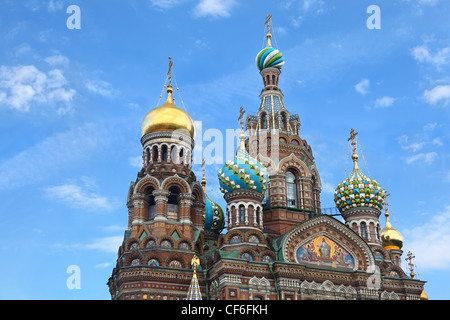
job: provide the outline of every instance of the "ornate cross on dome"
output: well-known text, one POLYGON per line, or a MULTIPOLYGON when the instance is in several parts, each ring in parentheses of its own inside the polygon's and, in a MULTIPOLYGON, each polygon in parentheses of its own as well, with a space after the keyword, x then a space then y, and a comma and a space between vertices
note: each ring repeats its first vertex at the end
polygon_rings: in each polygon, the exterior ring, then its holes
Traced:
POLYGON ((269 13, 268 12, 266 19, 265 24, 267 27, 267 46, 271 46, 271 37, 270 28, 271 24, 270 26, 270 21, 272 17, 273 16, 269 13))
POLYGON ((356 136, 358 133, 359 132, 354 132, 356 131, 352 128, 350 132, 350 138, 347 140, 349 141, 351 140, 353 142, 351 142, 353 149, 353 153, 355 153, 356 149, 356 144, 355 140, 356 136))
POLYGON ((203 157, 201 166, 202 168, 202 178, 201 182, 203 189, 204 192, 206 192, 206 185, 205 172, 205 168, 206 160, 204 156, 203 157))
POLYGON ((358 156, 356 153, 356 144, 355 139, 358 132, 354 132, 356 131, 352 128, 350 132, 350 138, 347 140, 350 141, 351 139, 352 151, 353 151, 352 158, 354 163, 354 167, 353 170, 355 170, 359 169, 357 164, 358 156))
POLYGON ((169 69, 167 75, 169 79, 169 83, 168 86, 171 86, 171 68, 172 70, 173 60, 172 62, 170 55, 169 57, 169 69))
POLYGON ((413 259, 416 257, 409 251, 405 260, 408 261, 408 266, 410 270, 410 275, 413 280, 415 275, 414 272, 414 266, 413 259))
POLYGON ((241 125, 241 129, 243 130, 243 117, 245 113, 245 111, 241 105, 240 110, 240 116, 238 117, 238 121, 239 121, 241 125))

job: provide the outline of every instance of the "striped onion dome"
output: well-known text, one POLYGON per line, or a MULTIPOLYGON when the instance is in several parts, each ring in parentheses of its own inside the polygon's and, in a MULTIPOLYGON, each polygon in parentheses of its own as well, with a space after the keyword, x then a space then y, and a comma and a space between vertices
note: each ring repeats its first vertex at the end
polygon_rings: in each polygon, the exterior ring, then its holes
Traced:
POLYGON ((265 68, 273 67, 276 68, 281 69, 285 62, 282 54, 279 50, 274 48, 271 46, 267 46, 267 47, 261 50, 257 55, 255 61, 257 66, 260 71, 265 68))

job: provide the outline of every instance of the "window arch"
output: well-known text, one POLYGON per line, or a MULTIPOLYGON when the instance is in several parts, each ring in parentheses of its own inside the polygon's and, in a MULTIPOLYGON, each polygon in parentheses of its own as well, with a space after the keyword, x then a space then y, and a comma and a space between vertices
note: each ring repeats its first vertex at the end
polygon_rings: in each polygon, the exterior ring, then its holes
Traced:
POLYGON ((265 114, 263 114, 261 118, 261 127, 262 129, 266 129, 268 128, 268 124, 267 115, 265 114))
POLYGON ((244 223, 245 221, 245 207, 242 205, 240 205, 239 208, 239 217, 240 223, 244 223))
POLYGON ((297 200, 297 190, 296 177, 294 173, 290 171, 286 171, 286 184, 287 206, 290 207, 296 208, 298 207, 297 200))
POLYGON ((367 229, 366 224, 365 222, 361 222, 360 228, 361 230, 361 237, 366 240, 367 240, 367 229))
POLYGON ((154 145, 152 148, 152 159, 153 163, 156 163, 158 160, 158 146, 154 145))
POLYGON ((177 186, 173 186, 168 189, 170 193, 168 197, 167 206, 167 215, 169 219, 175 219, 175 221, 178 217, 179 203, 179 198, 180 190, 177 186))
POLYGON ((167 161, 167 156, 168 150, 167 145, 162 145, 161 161, 167 161))
POLYGON ((286 115, 283 111, 280 115, 281 117, 281 125, 282 129, 287 131, 287 124, 286 115))

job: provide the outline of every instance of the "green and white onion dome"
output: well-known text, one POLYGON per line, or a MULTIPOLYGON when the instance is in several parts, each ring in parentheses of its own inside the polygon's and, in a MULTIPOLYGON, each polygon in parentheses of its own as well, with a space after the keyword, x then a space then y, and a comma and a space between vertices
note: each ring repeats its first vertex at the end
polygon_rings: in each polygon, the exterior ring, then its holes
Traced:
POLYGON ((220 190, 224 194, 237 189, 241 189, 254 190, 264 195, 268 185, 268 174, 266 168, 258 161, 250 156, 245 149, 241 147, 237 153, 233 160, 228 160, 220 170, 218 174, 220 190))
POLYGON ((385 196, 385 192, 376 181, 367 177, 361 172, 357 166, 353 170, 349 177, 340 183, 335 190, 334 199, 336 205, 341 213, 351 208, 364 207, 372 207, 381 211, 383 206, 385 196))
POLYGON ((282 54, 279 50, 274 48, 271 46, 267 46, 267 47, 261 50, 257 55, 255 61, 257 66, 260 71, 265 68, 273 67, 276 68, 281 69, 285 63, 284 58, 282 54))

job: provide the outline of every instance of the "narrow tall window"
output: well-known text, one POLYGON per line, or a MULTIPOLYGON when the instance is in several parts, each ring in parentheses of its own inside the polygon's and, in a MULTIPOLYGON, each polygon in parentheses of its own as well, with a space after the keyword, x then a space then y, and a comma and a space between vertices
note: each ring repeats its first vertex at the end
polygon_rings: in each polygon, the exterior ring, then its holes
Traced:
POLYGON ((287 171, 286 176, 286 182, 287 202, 287 206, 297 208, 297 192, 296 177, 294 173, 290 171, 287 171))
POLYGON ((162 161, 167 161, 167 151, 168 153, 167 147, 168 146, 164 145, 162 147, 162 155, 161 153, 162 158, 161 156, 162 161))
POLYGON ((366 240, 367 240, 367 231, 366 224, 367 223, 363 222, 361 224, 361 237, 366 240))
POLYGON ((262 114, 262 129, 267 129, 267 117, 265 113, 263 116, 262 114))
POLYGON ((240 222, 243 223, 245 222, 245 208, 244 206, 240 206, 239 208, 240 218, 240 222))

